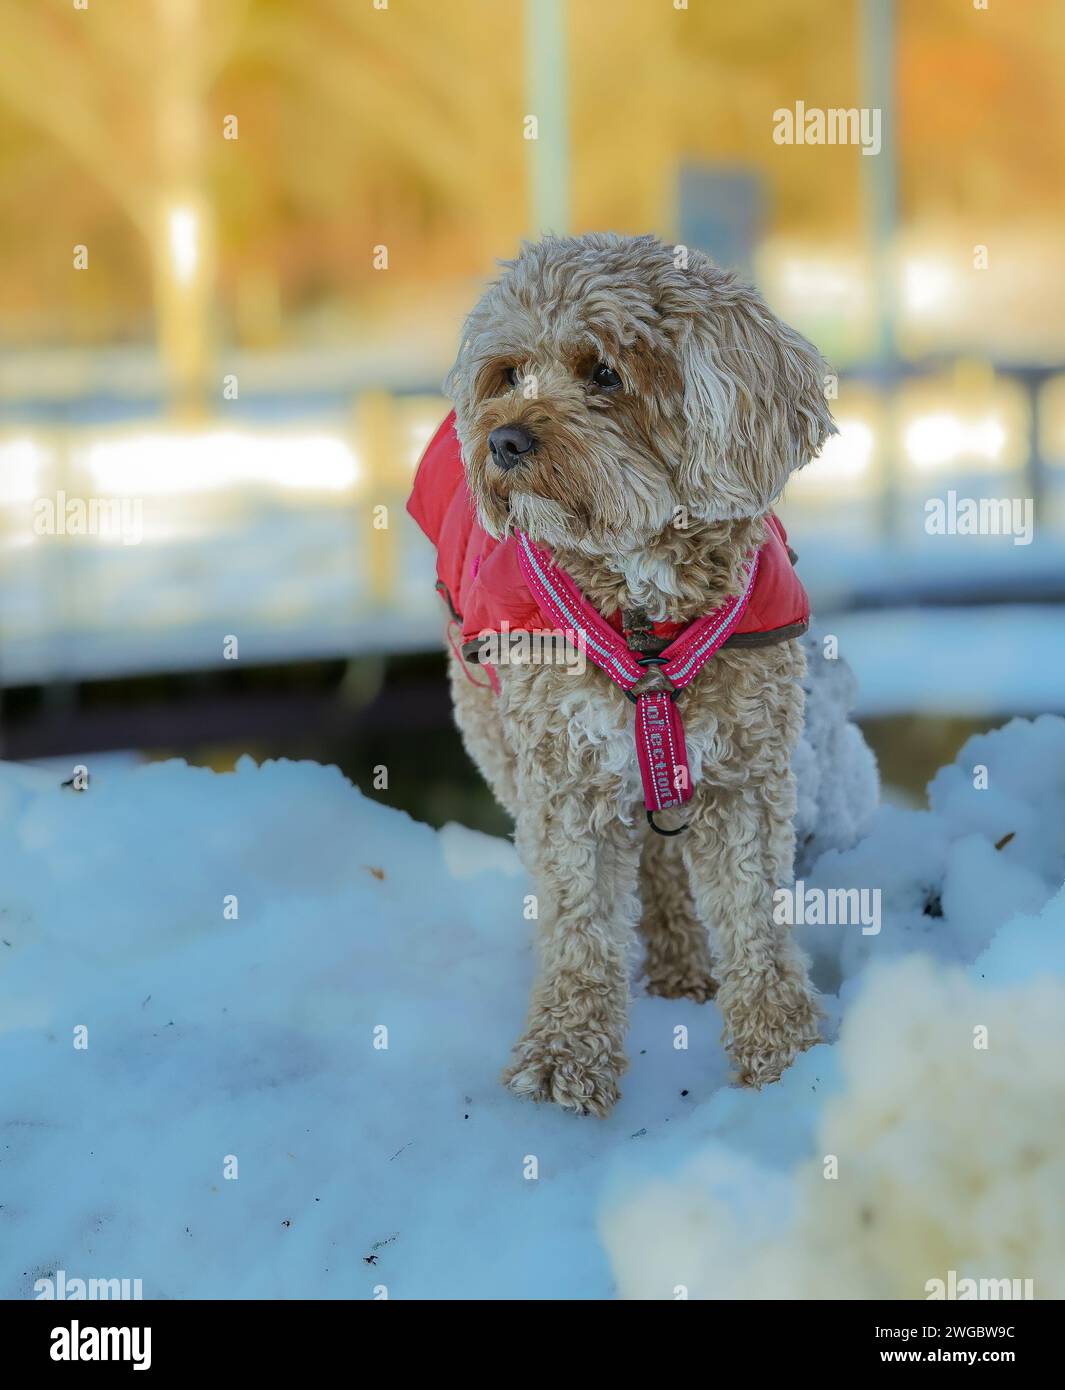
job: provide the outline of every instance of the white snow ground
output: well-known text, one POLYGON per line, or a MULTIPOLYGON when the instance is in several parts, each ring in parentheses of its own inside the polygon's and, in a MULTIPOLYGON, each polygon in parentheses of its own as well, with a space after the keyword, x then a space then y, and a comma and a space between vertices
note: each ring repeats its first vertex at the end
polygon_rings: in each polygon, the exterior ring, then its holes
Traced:
POLYGON ((522 904, 528 885, 510 845, 452 826, 438 833, 361 795, 334 769, 306 764, 244 762, 226 776, 174 762, 101 771, 84 794, 60 789, 54 773, 0 764, 0 1297, 32 1297, 34 1281, 62 1268, 68 1278, 141 1278, 145 1297, 357 1297, 568 1298, 795 1293, 922 1297, 925 1279, 959 1273, 1036 1278, 1036 1296, 1065 1296, 1063 1021, 1065 986, 1065 720, 1046 717, 972 739, 932 785, 929 811, 882 810, 854 850, 824 854, 807 876, 808 885, 881 887, 884 919, 877 935, 852 927, 804 927, 833 1020, 844 1011, 843 1041, 805 1054, 781 1083, 759 1094, 729 1088, 716 1006, 635 998, 623 1100, 605 1122, 513 1100, 496 1080, 523 1019, 533 960, 522 904), (840 1179, 822 1177, 826 1153, 838 1156, 840 1179), (987 765, 988 790, 973 788, 975 766, 987 765), (989 1027, 988 1049, 973 1047, 975 1027, 989 1027), (673 1047, 679 1024, 690 1029, 687 1051, 673 1047), (237 896, 239 918, 225 916, 226 896, 237 896))

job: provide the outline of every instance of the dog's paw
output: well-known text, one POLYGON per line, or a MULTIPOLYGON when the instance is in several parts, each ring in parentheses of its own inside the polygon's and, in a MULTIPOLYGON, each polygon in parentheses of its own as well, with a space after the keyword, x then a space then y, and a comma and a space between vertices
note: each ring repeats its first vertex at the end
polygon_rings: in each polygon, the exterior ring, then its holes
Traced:
POLYGON ((512 1062, 503 1075, 504 1084, 516 1095, 555 1103, 565 1110, 605 1117, 620 1096, 618 1081, 627 1064, 623 1055, 611 1048, 603 1034, 596 1034, 583 1038, 526 1036, 515 1045, 512 1062))
POLYGON ((736 1067, 738 1084, 757 1089, 778 1079, 799 1054, 820 1042, 819 1023, 822 1013, 815 994, 805 984, 786 979, 760 983, 750 993, 735 989, 723 990, 720 1001, 726 1018, 725 1041, 736 1067))
POLYGON ((816 1029, 811 1036, 783 1037, 777 1046, 773 1046, 773 1039, 767 1040, 767 1046, 752 1050, 733 1048, 729 1050, 736 1066, 736 1081, 742 1086, 758 1089, 767 1084, 777 1081, 794 1061, 797 1055, 815 1045, 820 1039, 816 1029))
POLYGON ((646 982, 646 992, 650 995, 667 998, 687 998, 701 1004, 714 999, 718 988, 717 983, 710 971, 699 969, 669 971, 657 970, 653 975, 648 974, 646 982))

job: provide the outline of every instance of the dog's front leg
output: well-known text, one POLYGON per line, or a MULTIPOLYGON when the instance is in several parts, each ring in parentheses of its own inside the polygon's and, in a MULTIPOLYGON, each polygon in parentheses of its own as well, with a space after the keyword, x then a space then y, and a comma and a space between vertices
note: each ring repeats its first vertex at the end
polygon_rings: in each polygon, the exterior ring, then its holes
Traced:
POLYGON ((790 880, 794 841, 792 818, 794 793, 788 770, 776 770, 737 788, 700 784, 691 805, 690 827, 683 837, 683 848, 697 910, 704 921, 716 929, 718 990, 717 1001, 725 1020, 723 1040, 736 1064, 740 1083, 756 1087, 777 1079, 798 1053, 817 1042, 820 1008, 807 976, 806 962, 787 927, 773 921, 773 891, 790 880))
POLYGON ((605 1116, 619 1096, 618 1081, 626 1065, 623 1047, 629 988, 629 960, 639 912, 638 895, 639 842, 635 831, 615 819, 603 825, 602 802, 594 799, 588 787, 565 786, 547 791, 542 776, 534 790, 526 784, 518 817, 516 841, 526 867, 534 877, 538 901, 539 976, 534 987, 526 1031, 515 1046, 513 1061, 503 1078, 515 1094, 553 1101, 568 1110, 605 1116))

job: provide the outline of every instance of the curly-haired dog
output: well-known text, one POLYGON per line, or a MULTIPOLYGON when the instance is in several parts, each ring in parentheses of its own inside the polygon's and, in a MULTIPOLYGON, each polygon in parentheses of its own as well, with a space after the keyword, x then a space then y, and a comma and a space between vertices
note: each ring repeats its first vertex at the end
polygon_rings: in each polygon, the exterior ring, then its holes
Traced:
MULTIPOLYGON (((504 546, 525 535, 604 618, 614 614, 636 652, 655 651, 654 626, 681 628, 739 601, 770 528, 769 509, 792 471, 810 461, 834 428, 824 399, 822 362, 814 347, 774 316, 757 293, 695 251, 678 254, 654 238, 594 234, 527 245, 472 310, 448 384, 468 487, 482 529, 504 546)), ((773 892, 792 877, 796 796, 790 758, 803 726, 801 623, 762 642, 722 646, 682 690, 659 678, 657 688, 673 694, 687 744, 688 805, 659 818, 661 828, 687 820, 685 833, 668 838, 652 833, 643 816, 632 699, 595 665, 576 670, 550 661, 502 662, 475 685, 452 643, 451 682, 457 719, 468 749, 516 825, 516 844, 538 890, 540 970, 526 1027, 504 1079, 514 1092, 602 1116, 615 1102, 623 1069, 630 954, 638 930, 645 940, 648 989, 665 997, 717 998, 740 1081, 756 1086, 775 1079, 818 1035, 819 1007, 789 929, 773 922, 773 892)), ((653 667, 639 691, 656 690, 653 667)))

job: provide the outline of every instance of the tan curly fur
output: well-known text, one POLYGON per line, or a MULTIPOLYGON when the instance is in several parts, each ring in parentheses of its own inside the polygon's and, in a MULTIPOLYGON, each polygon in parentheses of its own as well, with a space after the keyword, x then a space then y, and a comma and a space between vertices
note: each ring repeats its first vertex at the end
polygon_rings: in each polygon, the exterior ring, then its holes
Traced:
MULTIPOLYGON (((773 315, 755 292, 696 252, 676 253, 654 238, 595 234, 527 245, 473 309, 448 382, 469 483, 485 528, 499 537, 519 527, 547 546, 602 613, 642 606, 653 620, 692 621, 740 590, 743 558, 764 534, 762 518, 794 469, 810 461, 834 428, 822 394, 823 363, 813 347, 773 315), (493 459, 488 440, 493 429, 516 424, 533 435, 536 447, 505 472, 493 459), (621 379, 607 388, 593 378, 601 363, 621 379)), ((616 1099, 622 1070, 631 960, 638 934, 643 934, 648 991, 669 997, 717 998, 739 1081, 756 1086, 775 1079, 817 1036, 818 1006, 790 932, 772 922, 772 890, 791 881, 795 793, 789 758, 802 728, 804 657, 796 640, 774 645, 721 650, 680 696, 694 797, 679 813, 690 829, 671 841, 650 834, 644 820, 629 701, 600 671, 531 663, 499 666, 500 694, 473 685, 450 656, 455 711, 467 748, 516 825, 516 844, 537 888, 540 969, 526 1026, 504 1078, 514 1092, 603 1116, 616 1099)))

